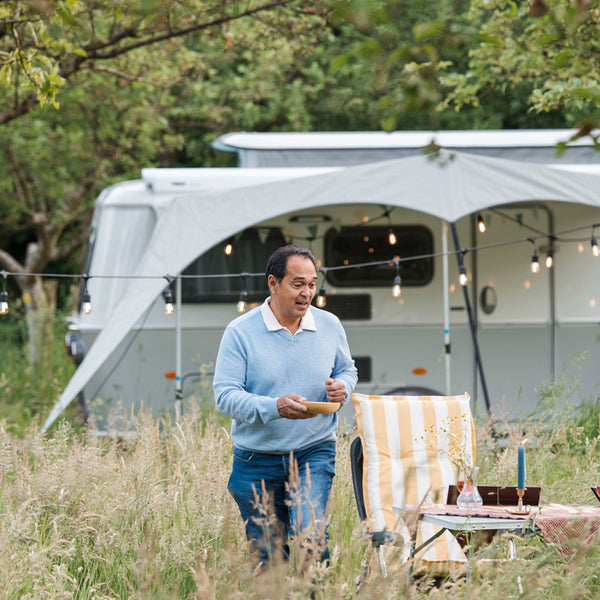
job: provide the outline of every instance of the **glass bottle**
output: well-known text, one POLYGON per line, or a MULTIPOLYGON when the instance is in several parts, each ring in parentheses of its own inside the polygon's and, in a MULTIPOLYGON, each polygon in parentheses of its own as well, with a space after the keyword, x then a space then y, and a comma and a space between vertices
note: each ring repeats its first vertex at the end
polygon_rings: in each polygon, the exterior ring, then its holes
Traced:
POLYGON ((466 510, 475 510, 481 508, 483 501, 477 487, 477 480, 479 469, 479 467, 465 468, 464 479, 464 483, 456 502, 458 508, 466 510))

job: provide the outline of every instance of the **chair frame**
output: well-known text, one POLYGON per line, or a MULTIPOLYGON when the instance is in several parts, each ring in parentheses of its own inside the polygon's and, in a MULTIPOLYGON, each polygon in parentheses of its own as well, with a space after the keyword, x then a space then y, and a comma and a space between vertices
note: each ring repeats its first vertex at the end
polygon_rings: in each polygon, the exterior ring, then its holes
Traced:
MULTIPOLYGON (((356 591, 358 591, 368 572, 370 559, 373 551, 375 552, 380 571, 384 577, 387 576, 387 567, 383 551, 383 546, 387 544, 396 545, 401 541, 404 545, 405 540, 395 532, 387 531, 366 532, 370 542, 370 551, 365 558, 361 569, 361 573, 356 585, 356 591)), ((363 476, 363 451, 361 438, 358 436, 351 442, 350 449, 350 461, 354 493, 359 517, 363 523, 367 520, 366 510, 364 500, 364 493, 362 484, 363 476)))

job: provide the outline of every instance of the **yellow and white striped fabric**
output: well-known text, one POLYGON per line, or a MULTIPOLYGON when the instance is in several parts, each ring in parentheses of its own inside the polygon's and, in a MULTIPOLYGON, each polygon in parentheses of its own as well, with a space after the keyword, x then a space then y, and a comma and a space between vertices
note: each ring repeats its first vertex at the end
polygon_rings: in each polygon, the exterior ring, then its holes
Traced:
MULTIPOLYGON (((470 461, 475 465, 475 433, 468 394, 457 396, 371 396, 354 393, 352 399, 356 410, 358 431, 363 445, 363 487, 365 507, 371 531, 394 530, 398 520, 393 511, 393 506, 419 505, 422 501, 443 503, 447 500, 448 485, 455 483, 456 470, 451 461, 451 454, 457 451, 457 443, 470 461)), ((444 574, 459 563, 465 563, 465 556, 454 536, 448 531, 416 556, 415 567, 428 569, 436 574, 444 574)), ((436 532, 438 528, 420 522, 417 534, 417 546, 436 532)))

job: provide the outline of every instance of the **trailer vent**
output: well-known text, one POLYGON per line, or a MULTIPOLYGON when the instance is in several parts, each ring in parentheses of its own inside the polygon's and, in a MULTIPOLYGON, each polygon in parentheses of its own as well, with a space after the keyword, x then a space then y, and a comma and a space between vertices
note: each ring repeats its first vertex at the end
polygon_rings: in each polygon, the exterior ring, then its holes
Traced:
POLYGON ((372 315, 371 312, 371 298, 370 294, 331 294, 327 296, 325 309, 333 313, 341 320, 370 320, 372 315))
POLYGON ((372 382, 372 358, 369 356, 354 356, 353 359, 358 372, 358 381, 361 383, 372 382))

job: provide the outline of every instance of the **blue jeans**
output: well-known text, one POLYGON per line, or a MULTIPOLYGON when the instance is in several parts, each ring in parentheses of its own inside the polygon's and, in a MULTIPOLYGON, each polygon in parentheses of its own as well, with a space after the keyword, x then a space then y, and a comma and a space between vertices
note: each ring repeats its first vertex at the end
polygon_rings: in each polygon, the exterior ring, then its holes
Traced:
POLYGON ((288 536, 298 536, 318 545, 320 549, 320 560, 329 560, 329 550, 327 546, 327 507, 335 470, 335 443, 328 442, 286 455, 270 454, 244 450, 234 447, 233 467, 227 488, 237 503, 246 525, 246 534, 260 560, 266 562, 276 553, 281 553, 286 560, 289 556, 288 536))

